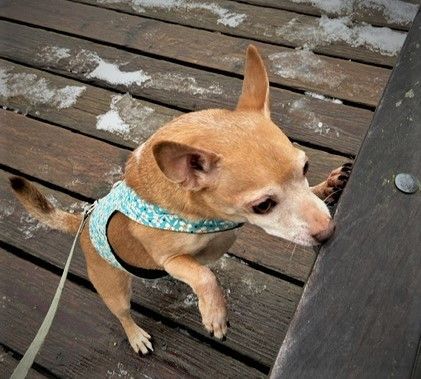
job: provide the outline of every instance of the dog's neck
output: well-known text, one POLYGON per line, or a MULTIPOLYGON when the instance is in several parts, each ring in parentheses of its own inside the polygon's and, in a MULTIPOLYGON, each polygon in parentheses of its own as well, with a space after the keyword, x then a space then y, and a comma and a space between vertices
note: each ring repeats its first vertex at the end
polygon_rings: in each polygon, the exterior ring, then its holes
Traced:
POLYGON ((187 191, 179 184, 170 182, 159 169, 152 152, 148 145, 146 144, 131 154, 127 162, 125 170, 125 182, 132 188, 146 201, 159 206, 188 219, 209 219, 220 218, 221 216, 217 211, 208 206, 203 202, 198 202, 194 193, 187 191))

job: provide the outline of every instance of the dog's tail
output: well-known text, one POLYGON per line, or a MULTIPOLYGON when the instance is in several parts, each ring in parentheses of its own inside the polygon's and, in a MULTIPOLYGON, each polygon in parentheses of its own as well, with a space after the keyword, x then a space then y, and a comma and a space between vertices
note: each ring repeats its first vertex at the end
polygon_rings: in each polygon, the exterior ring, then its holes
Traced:
POLYGON ((16 196, 29 213, 41 222, 54 229, 73 234, 76 234, 83 217, 81 213, 77 214, 73 214, 54 207, 48 199, 32 184, 24 178, 14 176, 9 178, 11 186, 14 191, 16 196))

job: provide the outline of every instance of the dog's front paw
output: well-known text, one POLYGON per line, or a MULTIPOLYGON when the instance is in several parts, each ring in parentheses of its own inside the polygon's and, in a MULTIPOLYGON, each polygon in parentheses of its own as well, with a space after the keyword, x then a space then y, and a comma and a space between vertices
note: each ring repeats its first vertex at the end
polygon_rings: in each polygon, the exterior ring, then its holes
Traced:
POLYGON ((199 309, 202 316, 202 321, 204 326, 211 336, 214 336, 219 339, 224 340, 227 333, 227 312, 226 301, 223 294, 222 290, 219 288, 210 295, 209 294, 205 297, 199 299, 199 309))
POLYGON ((127 334, 128 339, 131 346, 136 353, 139 353, 139 351, 144 355, 148 353, 150 351, 148 350, 153 351, 153 349, 152 345, 150 341, 151 337, 146 331, 139 327, 140 326, 135 325, 135 326, 131 332, 127 334))
POLYGON ((341 194, 347 183, 352 170, 353 164, 351 163, 345 163, 345 164, 331 172, 326 181, 323 190, 323 194, 325 203, 329 205, 333 205, 338 201, 341 194))

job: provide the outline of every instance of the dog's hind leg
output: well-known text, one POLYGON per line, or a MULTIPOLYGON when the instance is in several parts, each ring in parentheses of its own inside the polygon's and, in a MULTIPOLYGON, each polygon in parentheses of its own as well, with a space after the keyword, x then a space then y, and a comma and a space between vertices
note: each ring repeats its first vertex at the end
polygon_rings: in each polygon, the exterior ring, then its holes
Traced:
POLYGON ((149 350, 153 351, 152 345, 150 341, 151 337, 148 333, 138 326, 133 319, 130 312, 130 305, 132 278, 129 274, 112 266, 100 257, 96 252, 90 241, 86 227, 81 236, 81 245, 86 257, 88 274, 90 280, 108 308, 120 321, 125 331, 130 344, 136 353, 140 352, 143 354, 147 354, 149 350))

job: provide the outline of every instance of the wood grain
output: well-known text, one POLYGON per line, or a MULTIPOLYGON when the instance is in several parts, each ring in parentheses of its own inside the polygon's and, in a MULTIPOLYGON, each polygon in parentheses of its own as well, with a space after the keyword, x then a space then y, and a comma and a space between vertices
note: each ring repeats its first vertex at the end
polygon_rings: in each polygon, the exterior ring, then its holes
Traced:
MULTIPOLYGON (((413 22, 402 19, 403 20, 394 20, 386 16, 381 6, 372 6, 363 0, 357 1, 352 5, 352 9, 337 12, 332 6, 332 9, 324 9, 322 10, 312 4, 311 0, 300 2, 292 0, 237 0, 240 2, 254 5, 271 7, 279 9, 318 16, 325 14, 329 15, 330 17, 349 16, 354 21, 367 23, 378 26, 384 26, 408 31, 413 22)), ((419 0, 404 1, 395 1, 395 3, 401 3, 397 6, 414 9, 419 4, 419 0)))
MULTIPOLYGON (((234 108, 241 92, 242 80, 224 76, 132 54, 115 49, 57 35, 44 35, 45 39, 39 38, 31 39, 29 34, 19 39, 19 45, 9 44, 12 40, 17 41, 14 37, 2 39, 0 50, 1 56, 79 79, 124 92, 129 90, 131 94, 169 105, 181 107, 188 110, 196 110, 210 108, 234 108), (143 69, 152 79, 145 83, 128 86, 120 84, 111 84, 107 81, 88 76, 95 68, 95 62, 86 62, 74 57, 84 50, 94 53, 108 62, 125 63, 125 70, 132 71, 143 69), (57 46, 70 49, 70 57, 52 61, 45 58, 39 58, 40 49, 50 46, 57 36, 57 46)), ((325 101, 277 88, 271 88, 272 118, 288 136, 298 141, 304 141, 346 154, 356 154, 372 116, 371 111, 325 101)), ((12 63, 1 61, 2 67, 12 67, 12 63)))
POLYGON ((20 2, 15 2, 12 7, 20 7, 14 11, 3 12, 12 19, 75 34, 79 36, 134 49, 141 53, 148 53, 164 58, 237 74, 242 73, 245 48, 251 43, 256 44, 265 58, 285 54, 284 60, 277 63, 276 59, 267 60, 270 78, 273 83, 289 86, 355 102, 376 106, 389 76, 389 70, 382 68, 321 55, 314 55, 310 63, 306 57, 301 59, 296 75, 282 73, 283 62, 289 65, 289 60, 297 61, 297 53, 294 49, 257 42, 202 30, 193 30, 183 26, 121 14, 101 9, 66 3, 61 5, 71 8, 57 7, 54 2, 44 7, 44 2, 37 4, 42 9, 33 9, 30 18, 20 6, 20 2), (113 23, 105 22, 112 17, 113 23))
POLYGON ((272 371, 272 378, 362 378, 385 377, 407 378, 416 373, 415 363, 421 332, 421 264, 420 245, 421 196, 419 192, 412 194, 401 193, 395 186, 394 179, 399 172, 411 173, 418 181, 421 176, 421 128, 421 109, 419 105, 421 96, 421 50, 418 45, 421 26, 421 13, 418 13, 391 79, 357 159, 352 175, 338 208, 336 217, 337 233, 322 249, 308 282, 296 313, 272 371))
MULTIPOLYGON (((309 43, 308 38, 318 26, 319 18, 278 9, 273 9, 238 3, 232 1, 218 0, 218 6, 231 14, 245 18, 235 27, 227 26, 218 14, 201 9, 200 5, 206 4, 206 0, 194 0, 198 7, 189 8, 177 7, 158 7, 132 6, 130 2, 103 2, 99 0, 77 0, 80 2, 113 9, 121 10, 132 14, 145 16, 178 24, 205 29, 242 37, 254 39, 275 44, 297 47, 309 43), (303 31, 303 35, 283 28, 290 23, 295 23, 299 26, 297 30, 303 31)), ((393 66, 397 57, 384 55, 371 50, 364 46, 354 47, 341 41, 324 44, 319 44, 313 49, 317 52, 333 56, 367 62, 393 66)))
MULTIPOLYGON (((233 377, 263 377, 262 373, 235 360, 219 352, 181 332, 163 325, 135 311, 134 316, 141 326, 149 331, 153 330, 155 350, 152 354, 144 357, 135 354, 126 340, 120 326, 95 293, 68 281, 55 319, 42 349, 37 357, 36 362, 48 368, 50 372, 60 377, 137 377, 144 376, 166 378, 183 377, 219 377, 227 375, 233 377)), ((44 269, 14 256, 0 248, 0 258, 2 270, 2 278, 0 290, 3 299, 1 341, 23 354, 46 313, 60 277, 44 269)))
MULTIPOLYGON (((7 350, 2 346, 0 346, 0 377, 5 378, 9 378, 12 373, 19 362, 14 356, 12 352, 7 350)), ((27 376, 28 379, 40 379, 47 378, 47 376, 41 374, 33 369, 30 369, 27 376)), ((3 304, 6 299, 3 299, 2 302, 3 304)), ((3 323, 3 317, 2 320, 3 323)))

